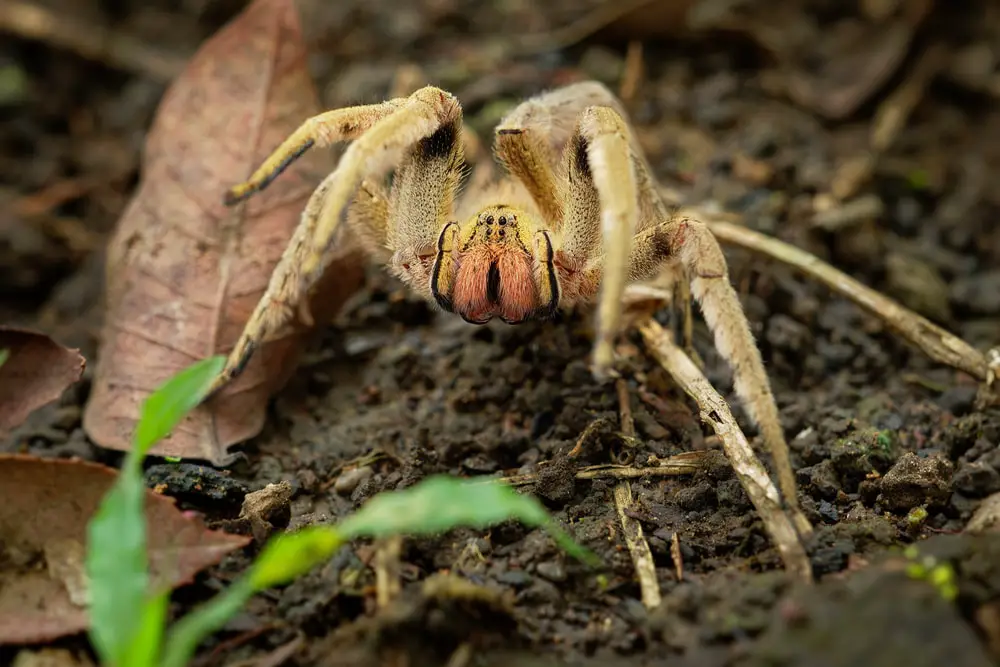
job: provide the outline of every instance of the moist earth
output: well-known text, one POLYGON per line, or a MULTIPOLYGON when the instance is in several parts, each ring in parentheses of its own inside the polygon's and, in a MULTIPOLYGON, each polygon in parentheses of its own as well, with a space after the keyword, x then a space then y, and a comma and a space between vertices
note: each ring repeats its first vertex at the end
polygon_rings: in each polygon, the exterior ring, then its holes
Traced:
MULTIPOLYGON (((624 368, 637 439, 621 438, 618 395, 588 372, 593 317, 585 310, 565 313, 552 322, 473 327, 416 299, 374 266, 364 289, 318 337, 289 384, 272 402, 264 432, 241 447, 241 459, 229 469, 152 461, 147 482, 222 526, 256 535, 342 516, 379 492, 407 487, 429 475, 533 474, 529 490, 603 562, 593 571, 562 554, 545 533, 512 523, 400 543, 401 593, 380 609, 374 600, 376 544, 358 542, 292 585, 260 595, 202 649, 199 665, 283 659, 285 665, 873 665, 988 665, 1000 662, 1000 535, 961 532, 983 500, 1000 490, 1000 410, 977 407, 975 380, 928 359, 850 301, 772 261, 727 247, 732 276, 761 347, 789 439, 803 506, 817 532, 808 549, 819 584, 807 588, 789 578, 752 505, 695 407, 630 335, 624 368), (578 480, 577 468, 651 455, 662 458, 688 451, 704 451, 706 464, 695 474, 634 480, 634 512, 649 542, 664 599, 659 609, 645 610, 613 502, 614 479, 578 480), (240 516, 245 494, 282 481, 291 484, 288 504, 240 516), (958 597, 915 571, 909 547, 953 567, 958 597), (595 422, 576 457, 567 454, 595 422)), ((327 108, 384 99, 402 67, 420 66, 426 79, 458 95, 471 125, 483 134, 519 99, 570 81, 591 77, 617 89, 627 71, 628 37, 643 38, 643 77, 628 107, 660 182, 685 200, 738 212, 749 226, 796 244, 914 309, 984 350, 1000 342, 1000 197, 991 185, 1000 179, 996 98, 970 82, 969 68, 936 77, 858 195, 875 214, 814 216, 814 207, 846 164, 865 149, 877 107, 903 82, 916 54, 936 42, 956 52, 1000 39, 1000 18, 985 2, 933 8, 900 69, 851 113, 835 120, 779 92, 788 73, 744 35, 715 32, 673 37, 635 21, 497 63, 496 52, 515 35, 548 33, 595 10, 599 2, 512 3, 351 1, 303 4, 315 77, 327 108)), ((90 444, 80 425, 102 324, 103 247, 136 184, 144 136, 166 84, 165 74, 83 58, 48 42, 7 36, 0 45, 0 285, 0 321, 39 328, 92 360, 82 381, 15 431, 0 450, 117 463, 119 455, 90 444)), ((234 0, 94 2, 87 12, 64 0, 49 5, 90 25, 108 25, 180 61, 243 6, 234 0)), ((256 545, 210 569, 174 596, 173 614, 180 614, 233 580, 251 561, 256 545)), ((732 390, 732 375, 699 319, 693 342, 708 378, 725 395, 747 435, 757 436, 732 390)), ((784 2, 781 10, 826 27, 857 11, 832 2, 784 2)), ((823 54, 827 67, 850 66, 857 54, 846 48, 823 54)), ((680 324, 672 311, 656 316, 668 327, 680 324)))

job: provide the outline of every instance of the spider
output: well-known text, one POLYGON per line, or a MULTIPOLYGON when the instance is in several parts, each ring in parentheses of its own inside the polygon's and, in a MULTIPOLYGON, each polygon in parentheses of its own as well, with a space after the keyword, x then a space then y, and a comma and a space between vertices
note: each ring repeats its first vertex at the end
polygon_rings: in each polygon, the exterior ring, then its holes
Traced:
POLYGON ((269 156, 247 181, 230 189, 224 201, 232 206, 267 187, 286 167, 309 149, 351 141, 336 167, 311 194, 300 223, 216 383, 218 389, 240 373, 258 345, 279 336, 295 319, 309 321, 305 306, 309 291, 325 271, 339 230, 346 226, 365 251, 422 297, 476 325, 498 318, 510 324, 551 317, 558 309, 596 302, 596 336, 591 363, 596 378, 614 375, 613 347, 621 327, 625 285, 666 275, 688 280, 721 353, 734 368, 735 388, 768 443, 778 467, 788 467, 787 450, 768 378, 748 323, 728 277, 728 268, 719 244, 703 222, 671 216, 618 98, 599 82, 579 82, 531 97, 512 110, 495 129, 494 153, 507 172, 499 177, 474 175, 465 183, 467 134, 460 103, 452 94, 431 85, 383 103, 332 110, 308 119, 269 156), (381 177, 395 168, 390 188, 381 177))

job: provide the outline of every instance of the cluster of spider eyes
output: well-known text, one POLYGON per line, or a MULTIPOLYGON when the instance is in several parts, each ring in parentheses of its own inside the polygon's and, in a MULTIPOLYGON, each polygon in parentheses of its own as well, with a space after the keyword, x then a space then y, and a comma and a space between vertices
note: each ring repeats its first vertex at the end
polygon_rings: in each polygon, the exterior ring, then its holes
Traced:
MULTIPOLYGON (((495 220, 493 215, 487 215, 484 219, 485 224, 489 227, 486 232, 486 235, 489 236, 493 230, 492 229, 492 225, 494 224, 495 220)), ((502 214, 495 222, 501 227, 507 226, 508 221, 508 217, 502 214)), ((504 229, 499 229, 497 234, 501 237, 504 237, 506 232, 504 229)), ((512 224, 515 220, 514 216, 510 216, 509 220, 512 224)))

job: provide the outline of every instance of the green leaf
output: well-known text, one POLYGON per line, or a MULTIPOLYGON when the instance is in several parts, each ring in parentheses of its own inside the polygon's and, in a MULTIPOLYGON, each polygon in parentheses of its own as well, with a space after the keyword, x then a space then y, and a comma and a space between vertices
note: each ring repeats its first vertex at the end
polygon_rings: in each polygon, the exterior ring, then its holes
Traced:
POLYGON ((162 658, 158 667, 187 667, 200 643, 207 637, 222 627, 228 620, 236 615, 256 592, 249 578, 243 577, 227 589, 176 622, 168 633, 162 658))
POLYGON ((168 435, 179 422, 204 399, 215 379, 224 367, 225 357, 218 355, 193 364, 166 381, 144 402, 134 438, 133 446, 140 458, 145 455, 154 444, 168 435))
POLYGON ((272 539, 260 554, 248 575, 201 607, 178 621, 169 632, 161 667, 185 667, 202 641, 221 627, 242 608, 252 595, 261 590, 289 582, 330 558, 344 542, 337 531, 329 526, 311 526, 294 533, 284 534, 272 539))
POLYGON ((167 589, 147 600, 142 612, 137 631, 133 637, 122 665, 130 667, 157 667, 162 643, 171 591, 167 589))
POLYGON ((196 363, 166 381, 144 402, 133 440, 133 448, 127 455, 114 485, 105 497, 89 524, 86 566, 89 588, 90 638, 104 665, 130 667, 128 660, 138 635, 147 631, 145 624, 153 622, 145 616, 149 589, 149 580, 144 502, 145 487, 142 475, 141 463, 149 449, 200 403, 224 364, 224 357, 217 356, 196 363))
POLYGON ((578 544, 552 520, 541 504, 533 497, 520 494, 507 485, 497 482, 487 482, 455 479, 447 476, 434 476, 408 489, 377 495, 339 525, 338 530, 345 540, 361 536, 374 537, 401 534, 437 534, 459 526, 482 528, 514 518, 527 526, 545 528, 565 551, 588 564, 595 564, 599 562, 596 556, 578 544))
POLYGON ((86 558, 86 566, 89 588, 90 638, 103 664, 126 667, 125 657, 135 636, 141 627, 149 584, 145 522, 143 507, 145 488, 139 471, 130 472, 126 468, 120 474, 115 485, 105 497, 88 526, 88 544, 86 558))
POLYGON ((375 497, 337 527, 320 525, 307 527, 294 533, 282 534, 271 540, 260 554, 249 573, 224 592, 177 622, 168 634, 160 667, 185 667, 203 640, 221 627, 242 608, 253 594, 264 589, 289 582, 329 559, 349 539, 354 537, 438 533, 460 526, 483 527, 513 518, 531 526, 546 528, 566 551, 588 563, 600 562, 593 554, 574 542, 551 518, 535 498, 521 495, 508 486, 496 482, 464 481, 444 476, 430 478, 406 490, 384 493, 375 497))
POLYGON ((258 557, 250 574, 251 583, 255 590, 261 590, 289 582, 307 572, 317 565, 331 558, 345 541, 339 530, 329 526, 310 526, 293 533, 283 534, 270 541, 258 557))
POLYGON ((9 349, 0 349, 0 367, 2 367, 8 359, 10 355, 9 349))

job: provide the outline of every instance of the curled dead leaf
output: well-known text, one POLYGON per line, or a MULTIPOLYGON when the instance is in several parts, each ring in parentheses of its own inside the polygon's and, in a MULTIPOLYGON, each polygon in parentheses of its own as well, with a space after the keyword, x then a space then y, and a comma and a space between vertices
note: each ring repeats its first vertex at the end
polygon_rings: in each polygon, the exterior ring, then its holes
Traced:
MULTIPOLYGON (((84 561, 87 523, 114 482, 117 472, 105 466, 77 460, 43 459, 19 455, 0 455, 0 644, 36 643, 83 631, 88 626, 84 561)), ((249 538, 206 529, 201 521, 178 509, 171 498, 147 491, 146 513, 151 576, 153 587, 175 587, 190 582, 197 572, 220 561, 226 554, 249 543, 249 538)))
POLYGON ((77 350, 63 347, 44 334, 25 329, 0 326, 0 351, 4 351, 5 360, 0 365, 0 438, 19 425, 35 410, 58 399, 67 388, 81 378, 86 362, 77 350))
MULTIPOLYGON (((97 445, 128 451, 143 400, 163 381, 198 359, 228 353, 261 295, 313 189, 333 167, 329 154, 314 150, 295 162, 270 188, 241 207, 225 208, 221 197, 229 186, 246 178, 270 151, 305 120, 320 111, 317 94, 308 73, 300 23, 293 0, 257 0, 203 45, 164 97, 148 137, 141 185, 120 220, 109 249, 106 321, 93 386, 84 417, 84 428, 97 445)), ((257 352, 241 377, 194 411, 150 453, 228 463, 227 447, 257 435, 263 426, 267 399, 286 382, 295 367, 308 328, 301 326, 257 352)), ((327 322, 362 283, 364 262, 350 239, 345 238, 310 308, 318 323, 327 322)))

